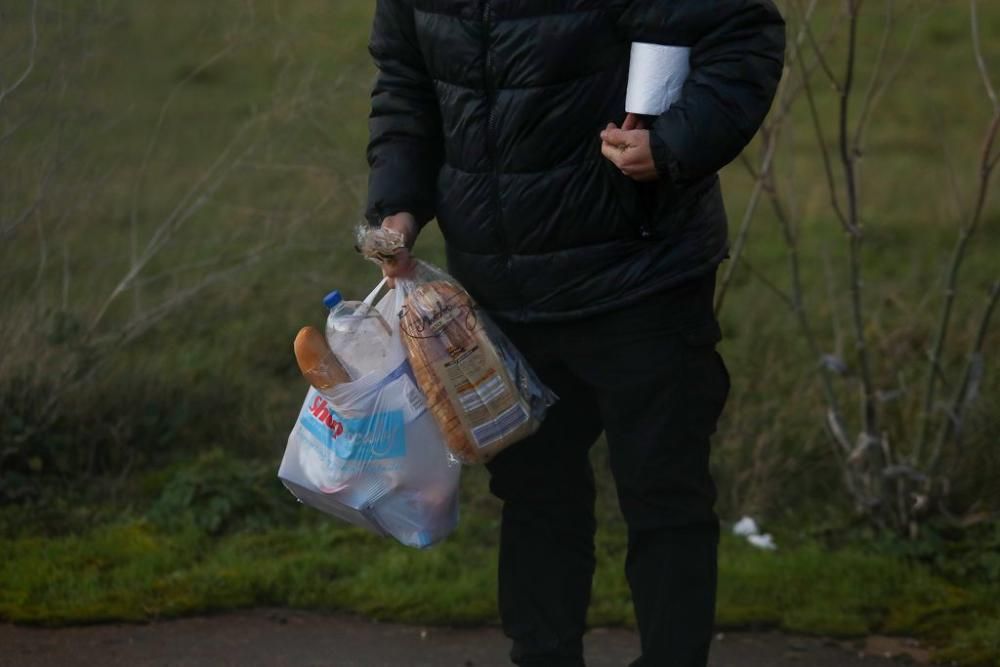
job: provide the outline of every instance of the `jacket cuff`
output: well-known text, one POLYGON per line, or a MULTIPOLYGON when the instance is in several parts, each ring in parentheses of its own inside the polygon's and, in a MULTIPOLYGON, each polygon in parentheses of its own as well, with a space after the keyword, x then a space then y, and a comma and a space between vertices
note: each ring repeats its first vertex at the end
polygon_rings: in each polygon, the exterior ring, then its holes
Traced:
POLYGON ((383 219, 392 215, 402 212, 406 212, 413 215, 419 230, 423 228, 434 216, 422 213, 418 207, 404 206, 395 206, 393 207, 371 207, 367 208, 364 216, 370 226, 375 227, 380 227, 383 219))
POLYGON ((658 125, 662 117, 656 117, 649 128, 649 137, 650 149, 656 170, 660 179, 676 184, 680 179, 680 166, 673 152, 661 135, 658 125))
POLYGON ((428 178, 428 168, 418 160, 404 154, 380 160, 373 164, 369 173, 367 200, 364 216, 370 225, 379 226, 385 217, 401 212, 407 212, 413 215, 419 229, 435 216, 435 200, 436 196, 434 181, 428 178))

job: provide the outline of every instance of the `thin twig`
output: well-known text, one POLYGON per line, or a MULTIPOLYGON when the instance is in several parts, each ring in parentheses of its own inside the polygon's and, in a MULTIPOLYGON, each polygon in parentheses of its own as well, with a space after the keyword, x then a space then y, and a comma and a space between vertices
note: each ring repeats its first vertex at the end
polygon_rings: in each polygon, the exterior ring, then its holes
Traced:
POLYGON ((791 309, 794 309, 794 304, 790 296, 787 294, 764 274, 756 269, 745 257, 741 257, 738 261, 748 270, 751 275, 759 280, 763 285, 786 305, 791 309))
MULTIPOLYGON (((776 132, 770 132, 765 139, 765 152, 759 172, 759 176, 754 185, 736 236, 731 253, 731 260, 739 260, 743 252, 751 223, 765 185, 764 180, 771 169, 773 157, 778 143, 776 132)), ((717 292, 714 308, 716 315, 720 312, 729 286, 732 280, 736 265, 736 261, 731 261, 725 271, 717 292)))
POLYGON ((893 0, 886 0, 885 18, 883 24, 883 31, 869 83, 861 104, 858 119, 857 126, 852 143, 856 152, 859 149, 863 133, 869 118, 876 92, 879 88, 881 73, 884 62, 890 35, 894 24, 893 7, 893 0))
MULTIPOLYGON (((797 229, 783 204, 773 167, 761 173, 764 189, 769 197, 787 249, 791 284, 791 295, 787 294, 758 274, 758 278, 787 305, 793 314, 812 358, 817 360, 818 370, 827 405, 827 425, 837 460, 844 460, 852 448, 844 430, 836 391, 834 387, 831 371, 825 364, 819 363, 822 353, 807 311, 801 278, 797 229)), ((790 88, 797 93, 800 89, 805 91, 808 98, 816 132, 820 143, 834 207, 838 209, 832 170, 811 90, 810 81, 815 64, 811 69, 804 66, 800 45, 815 6, 814 2, 802 16, 799 37, 793 40, 795 56, 800 70, 800 88, 790 88)), ((845 484, 857 501, 862 502, 857 485, 849 470, 844 465, 845 484)))
POLYGON ((863 236, 861 232, 860 207, 855 161, 857 157, 850 144, 849 133, 850 101, 853 90, 857 52, 857 34, 861 0, 849 0, 849 31, 844 80, 840 95, 839 134, 840 157, 844 174, 847 197, 849 240, 849 261, 851 309, 856 351, 859 365, 862 394, 862 405, 865 434, 871 438, 878 438, 878 422, 862 298, 863 285, 861 259, 863 236))
MULTIPOLYGON (((714 311, 716 315, 720 314, 729 287, 733 278, 736 266, 743 253, 751 222, 757 207, 763 188, 763 179, 758 179, 754 185, 737 233, 730 255, 730 261, 726 267, 717 290, 714 305, 714 311)), ((769 146, 769 153, 773 153, 773 149, 769 146)))
POLYGON ((26 81, 33 71, 36 63, 38 39, 37 20, 37 0, 32 0, 32 6, 30 23, 31 27, 31 44, 29 49, 28 62, 18 79, 13 82, 11 86, 0 89, 0 105, 2 105, 6 98, 17 89, 26 81))
MULTIPOLYGON (((937 331, 929 356, 929 366, 922 409, 920 433, 912 457, 913 464, 920 464, 929 439, 934 413, 938 375, 946 339, 949 331, 954 302, 956 297, 959 274, 965 258, 970 240, 978 229, 989 192, 989 186, 995 163, 992 158, 992 151, 1000 126, 1000 106, 996 102, 996 96, 990 84, 990 80, 978 37, 979 27, 975 0, 970 0, 972 8, 970 29, 973 35, 973 44, 981 75, 985 83, 987 94, 994 103, 993 115, 984 138, 980 158, 978 187, 972 211, 967 223, 961 227, 951 256, 944 293, 944 300, 939 318, 937 331)), ((939 457, 934 457, 935 464, 939 457)))
MULTIPOLYGON (((208 196, 219 188, 225 178, 234 168, 234 160, 230 155, 251 125, 258 119, 252 119, 237 132, 212 165, 181 199, 175 207, 159 225, 141 253, 133 258, 127 271, 110 293, 91 321, 89 332, 93 333, 97 328, 112 304, 121 294, 130 288, 137 277, 154 256, 159 252, 177 229, 208 201, 208 196)), ((249 147, 242 155, 249 153, 249 147)))
POLYGON ((924 15, 918 15, 914 22, 902 52, 886 77, 880 81, 871 98, 859 117, 854 143, 857 148, 864 144, 864 134, 869 125, 872 114, 886 92, 895 82, 898 78, 909 58, 912 48, 916 42, 917 28, 924 15))
POLYGON ((988 194, 989 183, 993 168, 987 161, 987 151, 995 138, 1000 127, 1000 113, 995 115, 988 131, 981 160, 980 179, 974 207, 968 223, 961 228, 953 250, 944 291, 944 300, 933 345, 928 355, 929 367, 922 410, 921 430, 913 456, 913 461, 916 465, 920 462, 929 437, 934 414, 934 405, 945 343, 949 331, 960 271, 966 255, 970 240, 978 229, 988 194))
POLYGON ((811 84, 809 73, 804 63, 799 45, 795 42, 795 47, 797 54, 797 60, 813 126, 819 147, 831 200, 832 207, 845 230, 852 232, 850 225, 841 207, 828 146, 827 146, 811 84))
MULTIPOLYGON (((951 142, 947 141, 941 133, 935 133, 942 157, 948 179, 949 190, 952 197, 955 210, 955 218, 960 219, 965 219, 967 215, 964 200, 959 182, 959 178, 951 148, 951 142)), ((944 120, 936 110, 932 110, 936 126, 944 127, 944 120)))
POLYGON ((26 206, 18 216, 12 220, 7 222, 0 220, 0 241, 6 240, 14 236, 17 229, 36 213, 44 200, 52 180, 60 163, 58 144, 52 155, 47 159, 43 170, 43 174, 36 189, 35 197, 26 206))
MULTIPOLYGON (((193 69, 182 79, 175 84, 161 106, 157 119, 146 145, 143 157, 137 170, 132 192, 132 199, 129 220, 129 254, 130 263, 134 266, 138 264, 139 240, 139 228, 138 213, 140 196, 144 186, 150 160, 158 142, 170 108, 178 94, 193 80, 229 54, 235 48, 236 42, 231 42, 193 69)), ((134 294, 136 301, 134 309, 138 313, 138 305, 139 294, 137 290, 134 294)))
MULTIPOLYGON (((790 219, 782 204, 775 183, 771 182, 768 189, 771 197, 773 207, 788 253, 789 269, 792 293, 788 303, 795 317, 808 348, 811 356, 815 360, 820 360, 823 355, 807 311, 802 283, 799 256, 799 243, 790 219)), ((824 364, 820 364, 820 377, 828 407, 838 424, 842 421, 839 403, 830 369, 824 364)))
MULTIPOLYGON (((765 181, 770 180, 773 158, 778 147, 780 135, 794 101, 802 87, 795 88, 791 81, 791 77, 785 76, 779 83, 775 104, 766 124, 761 129, 760 134, 763 140, 763 154, 759 167, 753 165, 745 152, 740 155, 741 161, 754 180, 754 185, 738 229, 731 252, 731 260, 728 264, 721 280, 715 299, 714 310, 716 314, 720 312, 745 247, 753 217, 759 203, 760 197, 766 186, 765 181)), ((817 0, 812 0, 804 14, 794 41, 799 44, 803 41, 809 21, 817 5, 817 0)), ((792 61, 801 56, 801 51, 794 51, 791 57, 792 61)))
POLYGON ((929 459, 927 469, 935 470, 946 445, 954 436, 956 441, 960 439, 965 409, 968 404, 976 376, 981 370, 983 359, 983 349, 993 315, 1000 297, 1000 280, 996 280, 993 284, 985 309, 980 321, 977 335, 964 370, 962 378, 951 401, 947 419, 941 429, 934 450, 929 459))
MULTIPOLYGON (((818 64, 831 85, 838 93, 841 91, 842 85, 833 71, 825 56, 825 49, 821 47, 812 30, 810 18, 811 17, 807 16, 802 19, 802 25, 804 33, 817 58, 818 64)), ((796 9, 798 9, 798 2, 795 2, 796 9)))
POLYGON ((973 47, 978 70, 987 93, 994 109, 1000 108, 1000 101, 992 84, 991 78, 984 58, 980 41, 978 13, 978 0, 970 0, 971 18, 971 24, 973 47))

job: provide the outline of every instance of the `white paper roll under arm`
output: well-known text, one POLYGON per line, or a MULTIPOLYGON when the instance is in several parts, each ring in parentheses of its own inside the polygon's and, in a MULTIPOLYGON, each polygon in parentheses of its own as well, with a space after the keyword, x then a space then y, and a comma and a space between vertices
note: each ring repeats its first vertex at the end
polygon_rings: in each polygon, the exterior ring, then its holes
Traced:
POLYGON ((689 72, 689 56, 690 48, 647 43, 636 42, 631 45, 631 54, 626 103, 626 112, 644 115, 658 115, 664 112, 679 98, 683 84, 689 72))

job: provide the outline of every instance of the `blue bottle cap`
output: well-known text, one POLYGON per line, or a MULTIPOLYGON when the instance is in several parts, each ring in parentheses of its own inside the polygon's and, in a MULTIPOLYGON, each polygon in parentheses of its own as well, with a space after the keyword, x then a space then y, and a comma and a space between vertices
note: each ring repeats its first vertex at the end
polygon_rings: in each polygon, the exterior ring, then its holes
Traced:
POLYGON ((341 293, 337 290, 333 290, 328 294, 324 297, 323 302, 326 307, 332 310, 336 306, 342 301, 341 293))

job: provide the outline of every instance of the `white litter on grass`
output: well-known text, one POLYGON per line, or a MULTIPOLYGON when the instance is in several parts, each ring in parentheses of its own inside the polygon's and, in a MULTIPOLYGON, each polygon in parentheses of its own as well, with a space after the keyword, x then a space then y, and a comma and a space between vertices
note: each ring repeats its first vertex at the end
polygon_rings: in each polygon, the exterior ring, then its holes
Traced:
POLYGON ((761 533, 758 524, 752 517, 744 516, 734 525, 732 530, 734 535, 741 537, 745 537, 751 545, 764 550, 776 550, 777 547, 771 535, 767 533, 761 533))
POLYGON ((737 536, 746 537, 757 534, 759 533, 759 529, 754 519, 748 516, 743 516, 733 527, 733 534, 737 536))
POLYGON ((758 548, 766 550, 774 550, 777 548, 770 534, 760 534, 756 535, 751 535, 747 536, 747 539, 750 544, 758 548))

